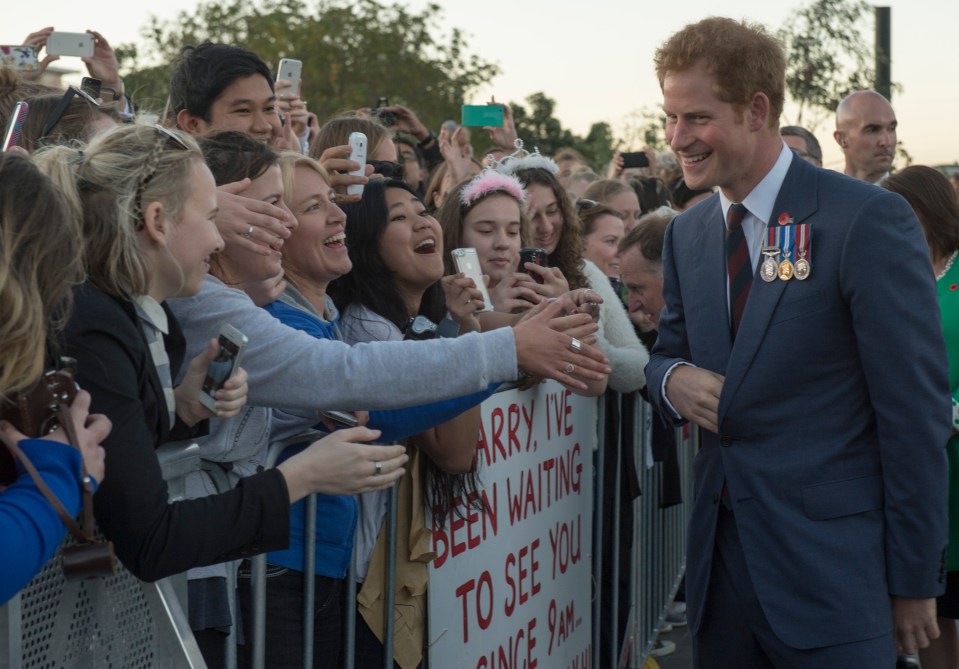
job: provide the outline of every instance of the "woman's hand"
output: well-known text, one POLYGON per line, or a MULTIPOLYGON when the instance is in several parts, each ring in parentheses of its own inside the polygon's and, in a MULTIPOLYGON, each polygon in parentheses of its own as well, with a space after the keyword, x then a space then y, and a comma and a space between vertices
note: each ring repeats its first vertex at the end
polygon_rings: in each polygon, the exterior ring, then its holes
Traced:
POLYGON ((349 159, 351 148, 348 144, 326 148, 318 160, 327 171, 330 177, 330 184, 336 193, 335 202, 339 205, 361 201, 361 195, 347 195, 347 186, 356 184, 363 185, 369 183, 369 178, 373 173, 373 165, 366 164, 365 176, 356 176, 348 173, 358 169, 360 164, 349 159))
POLYGON ((246 403, 248 394, 247 373, 241 368, 237 368, 214 395, 216 412, 212 412, 198 400, 210 363, 219 352, 219 342, 211 338, 206 349, 191 360, 181 384, 174 389, 176 413, 183 422, 191 427, 202 420, 214 416, 223 419, 235 416, 246 403))
POLYGON ((451 179, 451 185, 455 185, 470 176, 479 172, 479 168, 472 162, 470 146, 467 135, 462 127, 458 127, 452 134, 445 128, 441 130, 439 141, 440 151, 448 165, 449 172, 451 179))
POLYGON ((557 298, 570 291, 568 282, 560 269, 556 267, 543 267, 535 263, 527 262, 524 265, 524 269, 538 276, 542 279, 542 283, 534 281, 530 286, 539 296, 547 298, 557 298))
POLYGON ((278 254, 286 238, 290 237, 291 214, 285 210, 267 202, 245 197, 241 194, 250 186, 251 180, 247 178, 241 181, 225 184, 218 188, 218 211, 215 221, 216 226, 226 245, 237 245, 261 255, 278 254))
POLYGON ((475 314, 484 307, 483 293, 476 287, 474 280, 461 273, 445 276, 441 280, 441 284, 445 297, 446 306, 453 321, 459 325, 460 333, 481 331, 481 326, 475 314))
POLYGON ((590 315, 594 323, 599 321, 601 306, 604 301, 603 298, 590 288, 583 288, 565 293, 557 297, 566 312, 572 314, 584 313, 590 315))
POLYGON ((592 321, 587 314, 580 313, 554 318, 550 323, 550 327, 554 330, 570 337, 578 339, 582 343, 594 345, 598 340, 595 334, 599 328, 598 324, 592 321))
MULTIPOLYGON (((488 133, 490 138, 496 147, 511 153, 516 150, 515 142, 517 138, 517 134, 512 112, 508 104, 502 104, 504 112, 504 122, 502 126, 484 126, 482 129, 488 133)), ((497 104, 495 98, 491 98, 490 104, 497 104)))
MULTIPOLYGON (((104 414, 89 414, 91 399, 90 393, 80 389, 69 409, 69 414, 73 424, 78 444, 74 444, 80 452, 86 472, 99 483, 103 480, 105 473, 105 451, 99 444, 108 436, 112 428, 112 422, 104 414)), ((29 438, 6 421, 0 421, 0 431, 13 443, 29 438)), ((54 432, 42 438, 66 444, 70 444, 65 428, 61 427, 54 432)))
MULTIPOLYGON (((49 26, 41 29, 28 35, 21 44, 24 46, 30 46, 35 48, 38 52, 45 47, 47 39, 54 30, 54 26, 49 26)), ((46 55, 44 59, 39 62, 38 70, 32 72, 24 71, 19 72, 20 78, 24 80, 36 80, 40 78, 50 64, 61 57, 57 55, 46 55)))
MULTIPOLYGON (((572 388, 588 391, 588 385, 579 379, 603 381, 610 372, 606 356, 591 344, 576 341, 571 337, 554 330, 551 326, 551 321, 562 314, 562 305, 557 301, 541 303, 528 312, 514 328, 518 366, 528 373, 556 380, 572 388)), ((578 313, 575 317, 582 325, 587 319, 585 315, 578 313)))
POLYGON ((114 51, 107 40, 98 32, 91 30, 87 30, 88 34, 92 35, 94 39, 94 52, 92 57, 82 57, 81 59, 86 65, 89 75, 100 80, 103 87, 113 89, 117 96, 116 102, 120 103, 120 109, 123 109, 122 97, 124 93, 123 86, 120 76, 118 62, 114 51))
POLYGON ((516 314, 523 313, 539 303, 542 299, 532 287, 536 282, 526 274, 518 272, 501 280, 494 288, 489 291, 491 300, 496 311, 516 314))
POLYGON ((308 448, 284 461, 277 467, 286 479, 291 504, 308 495, 317 492, 332 495, 353 495, 389 487, 404 474, 403 466, 409 459, 402 445, 370 445, 364 444, 379 437, 381 431, 357 427, 337 431, 311 444, 308 448))

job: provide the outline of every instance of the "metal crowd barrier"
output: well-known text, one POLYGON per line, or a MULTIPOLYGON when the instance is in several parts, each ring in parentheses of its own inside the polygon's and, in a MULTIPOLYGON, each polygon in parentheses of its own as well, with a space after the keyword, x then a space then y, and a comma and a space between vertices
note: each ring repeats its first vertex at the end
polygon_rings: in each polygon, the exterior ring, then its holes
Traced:
MULTIPOLYGON (((120 566, 117 576, 67 584, 60 573, 59 560, 53 559, 25 589, 0 609, 0 667, 161 667, 202 669, 206 666, 187 623, 185 574, 146 585, 120 566)), ((613 560, 612 583, 629 574, 631 601, 621 602, 613 586, 611 603, 603 601, 599 585, 602 581, 603 523, 612 523, 612 554, 619 553, 619 504, 613 504, 613 518, 602 518, 601 503, 594 504, 593 570, 596 594, 592 609, 593 624, 592 667, 600 667, 600 613, 608 609, 617 622, 619 607, 629 606, 630 618, 625 639, 618 639, 618 623, 614 625, 609 656, 620 658, 632 668, 643 668, 683 574, 685 563, 685 529, 692 498, 692 461, 699 442, 694 428, 676 430, 683 503, 664 509, 659 508, 662 464, 650 462, 648 454, 652 413, 645 401, 636 400, 634 455, 639 466, 642 495, 635 502, 633 554, 628 566, 613 560)), ((218 465, 199 461, 198 446, 168 445, 158 452, 173 500, 184 496, 183 476, 201 467, 210 473, 218 491, 230 487, 218 465)), ((313 622, 316 499, 310 495, 306 503, 304 583, 304 667, 312 667, 314 653, 313 622)), ((253 557, 252 582, 252 653, 254 669, 266 668, 265 618, 266 555, 253 557)), ((620 471, 622 467, 621 430, 613 426, 614 444, 601 444, 597 450, 595 500, 602 500, 607 493, 620 500, 620 471), (609 465, 616 466, 614 490, 605 492, 601 472, 609 465), (610 452, 615 458, 614 464, 605 462, 610 452)), ((345 669, 354 669, 355 615, 344 615, 345 669)), ((271 445, 267 464, 272 467, 284 448, 320 437, 313 432, 271 445)), ((386 530, 392 546, 396 543, 395 487, 389 501, 386 530)), ((387 610, 391 609, 395 578, 395 549, 387 564, 387 610)), ((598 435, 606 435, 605 401, 621 402, 621 395, 611 393, 600 401, 598 435)), ((387 616, 384 668, 392 669, 392 616, 387 616)), ((227 636, 226 667, 236 668, 236 631, 227 636)), ((352 561, 347 580, 346 601, 356 602, 356 587, 352 561)), ((234 598, 236 569, 231 567, 228 590, 234 598)), ((424 649, 424 668, 428 666, 428 650, 424 649)))
MULTIPOLYGON (((116 575, 106 578, 68 582, 64 580, 57 554, 21 592, 0 608, 0 666, 16 669, 37 667, 119 669, 189 668, 202 669, 206 667, 192 634, 181 602, 185 602, 185 577, 175 577, 148 584, 140 581, 119 564, 116 575)), ((167 445, 158 451, 161 467, 169 485, 171 500, 183 499, 185 486, 183 476, 199 467, 198 445, 167 445)))

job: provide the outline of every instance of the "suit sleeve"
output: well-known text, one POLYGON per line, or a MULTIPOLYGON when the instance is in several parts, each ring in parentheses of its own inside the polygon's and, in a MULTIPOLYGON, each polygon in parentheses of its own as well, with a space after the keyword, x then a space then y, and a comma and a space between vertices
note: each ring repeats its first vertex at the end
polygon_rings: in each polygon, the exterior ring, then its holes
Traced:
POLYGON ((649 400, 661 416, 670 418, 676 425, 684 423, 683 419, 676 420, 676 415, 667 402, 664 393, 664 382, 670 370, 678 364, 691 362, 691 356, 687 334, 681 287, 678 276, 673 249, 676 218, 667 226, 663 248, 663 297, 665 305, 660 315, 658 337, 645 370, 649 400))
POLYGON ((840 265, 840 288, 848 304, 871 404, 875 413, 884 489, 886 575, 891 596, 926 598, 940 595, 943 589, 945 546, 947 542, 947 469, 946 450, 951 414, 947 359, 928 248, 912 209, 897 195, 881 191, 866 201, 851 224, 840 265), (902 353, 903 359, 891 359, 889 351, 902 353))

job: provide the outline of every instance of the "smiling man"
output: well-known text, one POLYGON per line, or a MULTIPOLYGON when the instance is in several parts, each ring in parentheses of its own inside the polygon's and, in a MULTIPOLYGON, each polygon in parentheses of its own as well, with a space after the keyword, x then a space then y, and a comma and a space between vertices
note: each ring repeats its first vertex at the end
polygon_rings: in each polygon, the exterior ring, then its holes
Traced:
POLYGON ((671 222, 663 242, 663 300, 658 339, 646 371, 651 402, 678 424, 688 420, 703 429, 696 464, 687 558, 687 610, 697 668, 803 668, 821 666, 867 669, 895 665, 896 646, 911 653, 937 635, 934 598, 944 590, 944 549, 947 534, 945 452, 951 417, 944 341, 937 319, 935 284, 922 231, 909 205, 891 193, 807 163, 787 148, 778 132, 784 96, 785 58, 781 44, 760 26, 714 17, 682 29, 657 50, 655 64, 663 92, 667 136, 690 188, 718 187, 720 191, 671 222), (890 364, 908 351, 908 365, 890 364))
POLYGON ((866 90, 850 93, 837 106, 835 138, 845 156, 845 175, 875 184, 887 175, 894 159, 897 142, 897 120, 892 107, 887 99, 875 91, 866 90))

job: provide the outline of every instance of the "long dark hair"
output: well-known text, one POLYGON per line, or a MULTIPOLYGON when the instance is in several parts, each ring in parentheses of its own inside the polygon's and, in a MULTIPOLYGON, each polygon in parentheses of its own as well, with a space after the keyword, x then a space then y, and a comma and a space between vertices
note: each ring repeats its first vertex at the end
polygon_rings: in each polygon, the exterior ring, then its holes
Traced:
MULTIPOLYGON (((328 293, 343 314, 351 305, 362 306, 390 321, 401 330, 405 328, 410 316, 392 273, 386 266, 380 254, 380 241, 389 223, 389 213, 386 197, 387 189, 398 188, 415 195, 415 191, 403 181, 388 179, 372 180, 366 185, 360 202, 342 205, 342 210, 346 213, 349 254, 353 266, 350 272, 330 283, 328 293)), ((478 491, 478 481, 475 458, 473 469, 469 474, 451 474, 440 469, 428 456, 425 460, 424 482, 429 508, 447 512, 458 507, 453 503, 457 497, 465 501, 478 491)), ((438 280, 425 291, 418 313, 437 323, 445 316, 446 306, 442 288, 438 280)), ((412 437, 410 443, 418 447, 416 437, 412 437)))

